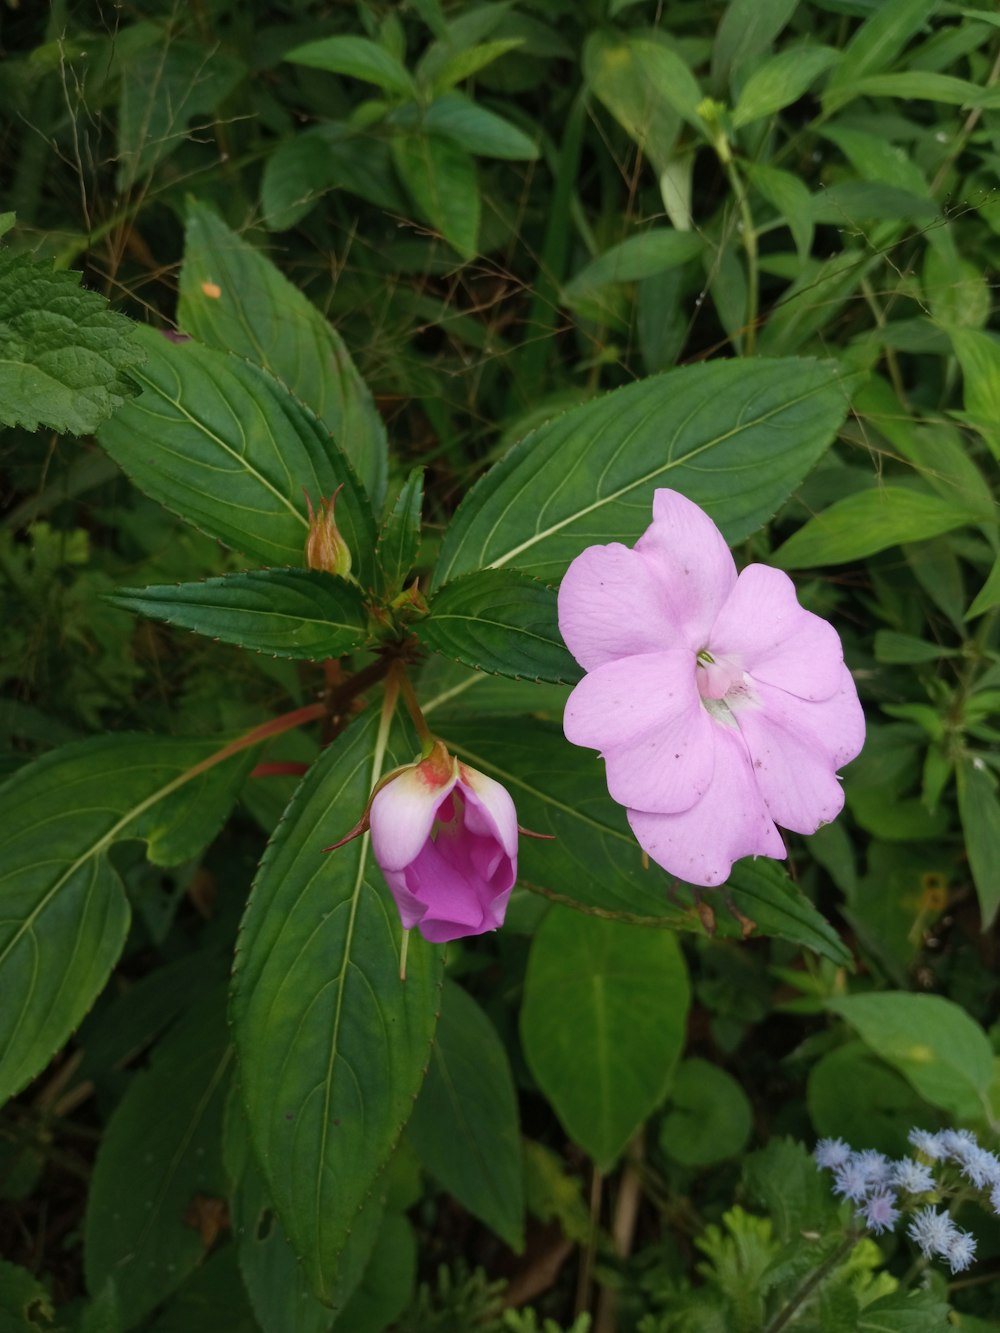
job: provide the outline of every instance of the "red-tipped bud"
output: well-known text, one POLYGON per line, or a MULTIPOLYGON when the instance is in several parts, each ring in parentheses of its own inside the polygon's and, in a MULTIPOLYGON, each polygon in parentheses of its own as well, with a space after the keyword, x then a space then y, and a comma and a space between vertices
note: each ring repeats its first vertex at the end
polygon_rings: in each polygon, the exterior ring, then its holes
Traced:
POLYGON ((305 557, 308 568, 347 577, 352 567, 352 555, 336 525, 334 515, 336 501, 342 487, 338 487, 330 498, 321 497, 315 512, 310 497, 306 494, 309 518, 309 528, 305 548, 305 557))

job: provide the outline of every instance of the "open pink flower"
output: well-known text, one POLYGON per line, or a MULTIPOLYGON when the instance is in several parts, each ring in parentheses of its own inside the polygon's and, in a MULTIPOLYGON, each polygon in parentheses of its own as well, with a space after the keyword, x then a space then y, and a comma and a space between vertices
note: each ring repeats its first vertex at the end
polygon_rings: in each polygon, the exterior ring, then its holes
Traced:
POLYGON ((428 941, 438 943, 495 929, 501 925, 516 877, 518 829, 514 803, 503 785, 455 759, 439 741, 429 757, 393 776, 373 797, 369 815, 373 850, 407 929, 416 926, 428 941))
POLYGON ((559 625, 567 645, 587 674, 570 695, 564 715, 564 731, 570 742, 603 752, 611 796, 626 807, 633 832, 650 858, 686 882, 708 886, 725 882, 734 860, 747 855, 785 856, 776 824, 806 835, 836 817, 844 802, 837 771, 862 749, 865 719, 834 627, 799 605, 792 582, 782 571, 754 563, 739 574, 720 531, 699 507, 671 489, 655 492, 652 524, 632 549, 618 543, 587 548, 569 567, 558 593, 559 625))

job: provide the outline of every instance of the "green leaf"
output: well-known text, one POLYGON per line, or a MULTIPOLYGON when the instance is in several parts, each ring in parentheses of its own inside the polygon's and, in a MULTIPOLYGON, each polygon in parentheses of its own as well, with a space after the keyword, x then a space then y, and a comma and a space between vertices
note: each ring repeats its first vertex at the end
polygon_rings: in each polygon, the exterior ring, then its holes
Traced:
POLYGON ((47 1289, 26 1269, 16 1264, 0 1259, 0 1330, 4 1333, 27 1333, 44 1328, 55 1315, 52 1299, 47 1289))
POLYGON ((902 1157, 910 1151, 907 1137, 908 1127, 915 1124, 926 1127, 932 1115, 909 1082, 898 1072, 876 1057, 862 1041, 851 1040, 824 1053, 809 1071, 806 1097, 810 1119, 817 1136, 841 1137, 858 1148, 874 1148, 892 1157, 902 1157))
POLYGON ((869 17, 854 34, 844 49, 842 62, 830 81, 830 91, 886 69, 903 49, 912 36, 919 31, 938 4, 938 0, 880 0, 869 17))
POLYGON ((356 470, 376 509, 381 506, 387 475, 386 431, 369 392, 338 333, 312 304, 262 252, 231 231, 210 207, 189 201, 177 318, 181 329, 211 347, 243 356, 268 370, 317 415, 356 470))
POLYGON ((325 857, 321 848, 346 833, 362 813, 380 773, 413 757, 412 743, 398 736, 387 750, 378 733, 378 716, 369 712, 331 745, 309 770, 267 850, 244 917, 234 979, 232 1011, 244 1099, 252 1139, 277 1211, 317 1297, 329 1301, 336 1288, 338 1262, 358 1213, 399 1138, 423 1076, 434 1026, 442 951, 426 944, 415 931, 410 938, 405 983, 398 978, 402 932, 395 906, 371 857, 367 834, 325 857))
MULTIPOLYGON (((835 88, 830 84, 823 98, 824 111, 829 113, 856 97, 890 98, 902 101, 925 100, 963 107, 984 106, 992 101, 991 90, 984 90, 972 82, 951 76, 922 70, 877 75, 865 78, 854 78, 835 88)), ((839 69, 851 69, 849 54, 845 53, 839 69)))
POLYGON ((133 53, 121 62, 122 78, 118 118, 118 153, 117 190, 123 196, 186 141, 188 123, 194 118, 208 118, 247 74, 246 66, 219 46, 181 39, 163 30, 162 42, 133 53))
POLYGON ((348 1333, 382 1333, 402 1314, 413 1294, 417 1267, 417 1247, 412 1228, 406 1218, 398 1214, 390 1214, 386 1218, 377 1237, 371 1260, 357 1288, 337 1322, 337 1327, 348 1333))
POLYGON ((1000 798, 995 781, 981 758, 973 756, 960 761, 957 770, 959 812, 971 871, 978 895, 983 931, 987 930, 993 923, 1000 901, 1000 798))
POLYGON ((464 989, 447 981, 430 1064, 407 1134, 421 1160, 421 1164, 456 1200, 486 1224, 518 1254, 524 1245, 523 1173, 516 1094, 506 1052, 493 1024, 464 989))
POLYGON ((359 585, 326 572, 297 569, 271 569, 234 573, 201 582, 117 590, 107 599, 119 607, 221 640, 275 656, 317 661, 342 656, 363 644, 367 638, 367 612, 359 585))
POLYGON ((741 540, 772 516, 831 442, 847 410, 847 393, 834 364, 794 359, 773 361, 752 359, 715 362, 668 372, 612 392, 551 419, 524 438, 471 489, 446 532, 434 578, 434 587, 476 568, 514 565, 545 581, 556 581, 586 544, 603 541, 634 542, 650 524, 653 490, 664 485, 681 491, 708 511, 731 543, 741 540))
POLYGON ((612 247, 586 265, 563 287, 563 300, 572 307, 582 299, 592 298, 599 289, 609 284, 640 280, 680 266, 701 254, 704 247, 703 238, 692 232, 682 232, 661 226, 628 238, 612 247))
POLYGON ((234 1245, 224 1245, 199 1266, 148 1328, 148 1333, 222 1333, 259 1333, 259 1328, 248 1305, 246 1294, 237 1265, 234 1245))
POLYGON ((465 151, 477 156, 515 160, 535 160, 539 155, 538 147, 525 133, 502 117, 478 105, 461 93, 452 92, 436 99, 423 114, 423 126, 428 132, 450 140, 465 151))
POLYGON ((575 683, 583 675, 559 635, 556 591, 515 569, 477 571, 448 583, 429 600, 429 616, 413 625, 413 631, 425 646, 475 668, 508 676, 561 683, 575 683))
POLYGON ((668 1111, 661 1123, 659 1135, 660 1146, 666 1155, 685 1166, 699 1168, 738 1156, 746 1146, 752 1127, 752 1107, 740 1084, 723 1069, 707 1060, 693 1058, 683 1061, 677 1070, 670 1090, 668 1111))
POLYGON ((570 1136, 592 1156, 600 1170, 609 1170, 637 1129, 661 1103, 667 1091, 672 1070, 683 1049, 690 992, 684 960, 674 935, 552 908, 535 935, 528 961, 520 1025, 522 1044, 530 1070, 570 1136))
POLYGON ((1000 460, 1000 389, 1000 342, 986 332, 969 329, 953 328, 948 331, 963 373, 966 418, 981 434, 995 457, 1000 460))
POLYGON ((583 68, 586 85, 611 113, 649 158, 659 175, 669 169, 681 121, 680 115, 669 97, 633 40, 623 35, 597 30, 588 35, 583 52, 583 68))
POLYGON ((827 1007, 847 1021, 874 1052, 904 1075, 926 1101, 963 1117, 978 1117, 982 1112, 985 1095, 993 1077, 993 1052, 985 1032, 960 1006, 942 996, 899 992, 834 996, 827 1000, 827 1007))
POLYGON ((823 1179, 812 1156, 802 1143, 787 1138, 771 1137, 765 1147, 749 1154, 744 1161, 742 1175, 748 1193, 752 1200, 761 1204, 774 1223, 777 1236, 786 1243, 799 1240, 802 1231, 818 1227, 825 1214, 830 1215, 835 1209, 827 1181, 823 1179))
POLYGON ((711 72, 713 82, 720 93, 730 82, 732 74, 767 50, 789 21, 798 6, 798 0, 731 0, 717 27, 712 53, 711 72))
POLYGON ((225 1019, 224 992, 219 992, 168 1034, 156 1049, 150 1068, 135 1075, 108 1123, 91 1178, 85 1226, 85 1266, 88 1288, 97 1290, 113 1276, 125 1325, 132 1327, 173 1291, 205 1257, 207 1247, 198 1226, 201 1210, 221 1205, 227 1189, 221 1162, 221 1125, 232 1061, 225 1019))
POLYGON ((915 220, 930 219, 939 216, 939 210, 934 202, 910 191, 889 185, 864 181, 843 181, 820 191, 812 197, 812 217, 815 222, 842 226, 861 220, 915 220))
POLYGON ((218 749, 218 743, 136 735, 119 735, 91 739, 53 752, 18 771, 2 788, 3 828, 0 837, 0 989, 8 998, 0 1010, 0 1103, 36 1075, 77 1026, 106 981, 125 941, 130 915, 124 888, 107 855, 113 843, 123 839, 145 839, 149 858, 156 865, 171 866, 196 857, 217 832, 246 774, 250 750, 191 779, 190 770, 218 749))
MULTIPOLYGON (((943 1333, 954 1326, 950 1318, 951 1308, 947 1302, 941 1300, 931 1290, 897 1291, 865 1304, 858 1313, 856 1323, 857 1333, 943 1333)), ((958 1327, 967 1322, 960 1316, 958 1327)))
MULTIPOLYGON (((602 760, 567 744, 559 726, 533 718, 492 720, 447 714, 435 721, 435 730, 461 759, 506 785, 515 801, 520 824, 536 832, 553 835, 553 841, 522 839, 519 851, 519 882, 568 905, 640 924, 704 933, 705 923, 690 892, 655 866, 646 867, 623 810, 607 793, 602 760)), ((835 932, 774 861, 748 859, 735 865, 727 887, 737 908, 756 923, 762 934, 778 936, 823 954, 840 965, 851 965, 851 956, 835 932)), ((720 936, 739 936, 741 924, 721 905, 714 924, 720 936)))
POLYGON ((973 601, 965 615, 966 620, 974 618, 1000 604, 1000 556, 998 556, 985 583, 973 601))
POLYGON ((271 231, 280 231, 292 228, 313 209, 322 196, 336 183, 335 166, 328 144, 316 130, 301 133, 292 138, 281 140, 269 154, 265 162, 261 184, 262 223, 271 231))
POLYGON ((860 559, 901 543, 924 540, 976 521, 976 515, 962 504, 951 502, 928 493, 899 486, 886 485, 844 497, 810 520, 772 555, 772 562, 782 568, 799 569, 860 559))
POLYGON ((778 212, 788 224, 800 258, 808 257, 811 250, 814 230, 812 211, 812 196, 800 178, 792 173, 767 165, 751 163, 748 167, 749 177, 753 186, 778 212))
POLYGON ((102 427, 97 438, 106 450, 142 490, 206 532, 268 566, 302 562, 308 527, 304 490, 316 500, 344 486, 337 503, 336 522, 353 555, 353 570, 364 587, 374 584, 374 522, 368 500, 349 463, 331 441, 323 425, 272 376, 240 358, 191 342, 174 344, 151 329, 141 329, 141 342, 149 357, 137 376, 144 392, 102 427))
POLYGON ((440 62, 433 75, 433 88, 436 93, 443 93, 471 76, 494 61, 523 44, 523 37, 497 39, 475 45, 453 53, 440 62))
POLYGON ((428 133, 398 135, 391 140, 392 159, 407 191, 423 218, 450 243, 464 259, 470 260, 476 256, 480 216, 480 198, 475 165, 471 156, 451 139, 428 133))
POLYGON ((805 94, 818 77, 838 62, 841 54, 833 48, 817 45, 804 45, 787 49, 770 58, 757 68, 744 85, 732 113, 733 125, 738 128, 763 117, 771 115, 798 100, 805 94))
POLYGON ((390 598, 401 589, 407 576, 413 568, 420 548, 424 467, 415 467, 409 473, 379 534, 376 555, 386 596, 390 598))
POLYGON ((958 650, 947 648, 935 643, 931 643, 914 636, 889 630, 877 630, 874 636, 873 645, 876 662, 891 664, 916 664, 940 660, 942 657, 954 655, 958 650))
POLYGON ((416 88, 409 73, 400 61, 384 47, 366 38, 358 36, 334 36, 301 45, 286 53, 284 59, 290 62, 356 78, 376 85, 385 91, 403 97, 416 97, 416 88))
POLYGON ((136 339, 136 326, 124 317, 109 310, 105 298, 80 286, 81 273, 53 271, 51 264, 0 249, 0 424, 34 430, 41 425, 60 432, 90 434, 139 388, 130 372, 145 359, 136 339))

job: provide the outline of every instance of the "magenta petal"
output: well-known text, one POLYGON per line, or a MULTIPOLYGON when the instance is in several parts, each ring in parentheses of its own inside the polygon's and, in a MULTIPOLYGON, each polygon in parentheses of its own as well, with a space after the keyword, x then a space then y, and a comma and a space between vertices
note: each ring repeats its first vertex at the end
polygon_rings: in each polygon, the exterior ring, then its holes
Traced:
POLYGON ((758 789, 746 748, 738 731, 714 722, 714 772, 710 787, 691 808, 675 814, 653 814, 629 808, 628 816, 634 835, 652 860, 680 879, 696 885, 711 886, 722 884, 730 874, 732 862, 747 855, 786 856, 784 845, 758 789))
POLYGON ((418 766, 404 770, 384 786, 373 799, 370 811, 370 821, 373 853, 383 872, 401 870, 414 860, 430 836, 438 808, 457 783, 457 775, 443 785, 430 785, 418 766))
POLYGON ((571 563, 560 585, 558 596, 559 629, 571 653, 588 672, 608 661, 679 646, 677 628, 668 614, 667 601, 647 562, 634 551, 618 543, 588 547, 571 563))
POLYGON ((473 834, 495 839, 507 857, 516 859, 518 840, 517 818, 514 803, 507 789, 500 783, 477 770, 462 764, 460 768, 460 787, 466 802, 464 825, 473 834))
POLYGON ((659 489, 654 493, 653 522, 636 544, 635 549, 654 574, 666 604, 666 614, 677 627, 686 645, 696 651, 706 646, 710 627, 736 582, 736 570, 732 556, 718 528, 705 512, 681 494, 671 490, 659 489))
POLYGON ((779 824, 801 834, 810 834, 836 817, 843 805, 843 791, 836 772, 862 749, 865 732, 864 717, 850 672, 842 665, 839 688, 830 698, 817 702, 807 701, 765 684, 758 684, 759 709, 741 709, 735 714, 754 765, 757 782, 772 818, 779 824))
POLYGON ((739 654, 745 669, 753 678, 808 700, 827 699, 839 688, 843 666, 841 639, 831 624, 800 606, 794 585, 785 572, 756 563, 744 568, 709 633, 709 646, 713 655, 739 654))
POLYGON ((697 801, 712 779, 712 721, 703 708, 696 684, 694 655, 687 651, 671 651, 631 657, 606 664, 589 673, 574 689, 564 711, 564 733, 572 743, 600 750, 606 758, 608 788, 613 798, 626 806, 657 812, 684 810, 697 801))

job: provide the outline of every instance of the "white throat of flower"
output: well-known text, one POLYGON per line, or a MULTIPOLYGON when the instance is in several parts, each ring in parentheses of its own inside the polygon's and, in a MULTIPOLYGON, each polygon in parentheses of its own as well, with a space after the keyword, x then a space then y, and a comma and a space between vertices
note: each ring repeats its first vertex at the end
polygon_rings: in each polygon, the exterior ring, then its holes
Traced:
POLYGON ((743 669, 742 659, 735 654, 715 655, 706 646, 696 653, 697 682, 702 705, 713 719, 730 728, 737 728, 738 724, 734 714, 742 709, 760 707, 751 677, 743 669))

